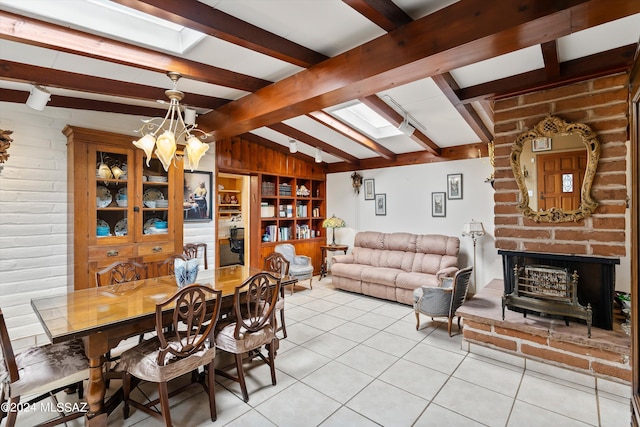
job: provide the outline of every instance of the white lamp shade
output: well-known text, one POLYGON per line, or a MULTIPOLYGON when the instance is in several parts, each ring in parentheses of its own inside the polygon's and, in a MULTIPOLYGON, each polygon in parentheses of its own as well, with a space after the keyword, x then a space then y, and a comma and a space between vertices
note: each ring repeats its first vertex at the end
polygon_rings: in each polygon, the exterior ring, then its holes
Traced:
POLYGON ((42 111, 50 99, 50 93, 46 88, 37 85, 32 87, 30 94, 26 102, 26 105, 33 109, 38 111, 42 111))
POLYGON ((462 235, 474 236, 481 236, 485 234, 485 230, 483 226, 482 222, 478 222, 473 220, 471 222, 464 224, 462 235))
POLYGON ((151 134, 147 134, 142 137, 138 140, 132 142, 136 147, 141 149, 145 152, 146 156, 146 163, 148 168, 150 165, 150 161, 156 142, 156 138, 151 134))
POLYGON ((187 140, 185 150, 189 164, 190 170, 193 172, 198 166, 200 160, 209 148, 209 144, 203 143, 198 137, 191 135, 187 140))
POLYGON ((174 135, 171 131, 167 130, 156 140, 156 154, 158 158, 161 162, 163 166, 165 171, 167 172, 177 148, 174 135))
POLYGON ((298 150, 297 145, 297 141, 293 139, 290 139, 289 142, 289 149, 290 153, 296 153, 298 150))

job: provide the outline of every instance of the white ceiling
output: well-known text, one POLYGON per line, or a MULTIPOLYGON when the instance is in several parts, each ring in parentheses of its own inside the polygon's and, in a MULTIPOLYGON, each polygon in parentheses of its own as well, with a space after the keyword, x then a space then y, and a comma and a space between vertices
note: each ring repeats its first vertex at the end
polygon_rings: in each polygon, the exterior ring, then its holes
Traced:
MULTIPOLYGON (((203 3, 329 57, 335 56, 388 33, 341 0, 199 0, 203 3)), ((430 77, 377 93, 382 100, 397 110, 396 106, 388 101, 387 94, 419 122, 416 127, 442 148, 478 143, 480 139, 430 77)), ((4 39, 0 40, 0 59, 166 89, 171 87, 171 81, 161 73, 4 39)), ((300 72, 303 68, 211 36, 205 36, 200 42, 179 57, 275 82, 300 72)), ((106 36, 119 23, 112 20, 99 24, 96 20, 85 18, 92 15, 93 4, 80 0, 0 0, 0 9, 78 29, 84 32, 106 36), (81 9, 85 15, 81 22, 88 23, 83 29, 66 21, 81 9), (57 16, 52 19, 39 14, 54 3, 57 16)), ((557 39, 558 58, 561 62, 639 42, 640 34, 640 12, 633 15, 557 39)), ((452 70, 451 74, 461 89, 545 67, 540 44, 452 70)), ((298 116, 283 122, 360 159, 375 158, 378 154, 306 116, 298 116)), ((249 92, 183 78, 178 87, 185 92, 234 100, 247 96, 249 92)), ((415 20, 456 2, 449 0, 392 0, 407 14, 415 20)), ((67 88, 48 87, 54 95, 157 107, 156 102, 75 91, 67 88)), ((377 142, 397 154, 423 151, 423 146, 404 135, 377 140, 377 142)), ((251 132, 287 147, 289 136, 261 126, 251 132)), ((29 91, 32 83, 0 79, 0 88, 29 91)), ((313 157, 315 146, 298 143, 301 152, 313 157)), ((341 158, 324 153, 323 160, 328 163, 341 162, 341 158)), ((145 46, 144 39, 154 35, 147 32, 137 45, 145 46)), ((189 105, 188 95, 183 102, 189 105)), ((199 109, 200 114, 208 111, 199 109)))

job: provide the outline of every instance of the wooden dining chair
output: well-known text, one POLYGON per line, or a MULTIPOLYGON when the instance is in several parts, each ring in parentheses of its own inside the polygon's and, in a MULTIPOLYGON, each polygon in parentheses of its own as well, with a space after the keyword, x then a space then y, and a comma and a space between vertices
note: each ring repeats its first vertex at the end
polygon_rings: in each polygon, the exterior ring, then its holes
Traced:
MULTIPOLYGON (((0 346, 3 357, 0 361, 0 421, 7 416, 6 426, 11 427, 15 425, 20 406, 21 397, 26 396, 32 397, 29 401, 22 404, 24 408, 38 408, 32 404, 52 396, 70 386, 77 386, 78 398, 83 399, 83 381, 89 377, 89 362, 85 355, 81 339, 61 343, 29 348, 17 354, 14 354, 2 311, 0 308, 0 346), (7 407, 15 409, 7 411, 7 407)), ((87 413, 79 411, 66 413, 59 411, 59 417, 46 423, 51 426, 61 424, 85 415, 87 413)))
POLYGON ((122 354, 121 360, 124 371, 123 381, 124 401, 124 419, 128 418, 132 406, 164 421, 166 426, 172 426, 169 404, 168 382, 191 372, 191 382, 171 393, 172 397, 193 384, 198 383, 202 385, 209 396, 211 420, 215 421, 217 417, 215 402, 215 373, 214 362, 216 350, 214 343, 214 330, 219 317, 222 298, 221 292, 206 286, 194 284, 180 289, 177 293, 167 300, 156 305, 155 318, 157 336, 144 342, 122 354), (145 381, 158 383, 159 398, 145 403, 134 400, 131 395, 132 377, 145 381), (169 328, 165 328, 166 310, 174 305, 169 328), (201 373, 197 373, 200 366, 209 367, 201 373), (160 402, 161 411, 153 409, 160 402))
POLYGON ((130 260, 118 261, 101 270, 96 273, 96 281, 98 287, 129 282, 148 278, 148 271, 147 266, 130 260))
POLYGON ((174 275, 175 271, 175 260, 180 259, 186 261, 189 259, 185 255, 179 254, 173 254, 168 257, 164 260, 158 262, 156 266, 158 276, 163 276, 174 275))
POLYGON ((183 254, 188 258, 199 258, 200 249, 202 249, 202 253, 204 261, 203 265, 204 269, 208 269, 207 252, 207 243, 188 243, 183 245, 183 254))
POLYGON ((272 384, 276 386, 275 357, 275 347, 272 342, 277 339, 273 327, 275 323, 275 309, 280 291, 280 278, 266 272, 261 272, 254 275, 235 288, 233 306, 235 321, 226 325, 216 333, 216 347, 221 350, 235 355, 235 361, 237 376, 233 376, 224 370, 216 370, 216 373, 239 383, 245 403, 249 400, 244 374, 243 361, 243 356, 248 355, 247 361, 258 357, 269 365, 271 372, 272 384), (268 356, 263 355, 261 349, 262 345, 267 348, 268 356))
MULTIPOLYGON (((263 270, 270 272, 279 274, 281 278, 289 274, 289 263, 283 255, 277 252, 273 252, 264 259, 263 270)), ((281 285, 280 292, 280 296, 276 305, 276 311, 279 312, 280 322, 275 331, 276 333, 282 330, 283 338, 287 338, 284 310, 285 306, 285 296, 284 287, 281 285)))
MULTIPOLYGON (((118 261, 101 270, 96 273, 96 282, 98 287, 125 283, 148 278, 148 272, 147 266, 130 260, 118 261)), ((105 384, 108 389, 111 379, 121 379, 121 374, 117 369, 117 364, 120 359, 119 354, 125 347, 124 343, 116 352, 109 350, 105 355, 107 362, 107 370, 105 374, 105 384)), ((140 334, 138 340, 141 343, 144 338, 144 334, 140 334)))

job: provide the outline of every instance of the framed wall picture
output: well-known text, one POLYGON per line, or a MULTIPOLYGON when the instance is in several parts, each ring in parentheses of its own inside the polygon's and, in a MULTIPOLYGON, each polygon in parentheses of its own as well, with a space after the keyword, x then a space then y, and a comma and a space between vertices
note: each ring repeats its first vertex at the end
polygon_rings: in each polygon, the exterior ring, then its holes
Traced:
POLYGON ((446 192, 432 192, 432 217, 446 217, 446 192))
POLYGON ((183 199, 184 221, 208 221, 212 220, 212 199, 214 196, 211 191, 212 187, 212 172, 198 171, 191 172, 186 170, 184 173, 184 194, 183 199))
POLYGON ((375 184, 374 179, 365 179, 364 182, 364 199, 367 200, 374 200, 375 198, 375 184))
POLYGON ((456 174, 447 174, 447 196, 449 200, 458 199, 463 199, 463 186, 462 173, 456 174))
POLYGON ((539 137, 532 140, 532 152, 544 151, 548 151, 552 149, 551 144, 551 137, 539 137))
POLYGON ((382 215, 382 216, 386 215, 386 196, 385 192, 380 194, 375 194, 375 214, 378 215, 382 215))

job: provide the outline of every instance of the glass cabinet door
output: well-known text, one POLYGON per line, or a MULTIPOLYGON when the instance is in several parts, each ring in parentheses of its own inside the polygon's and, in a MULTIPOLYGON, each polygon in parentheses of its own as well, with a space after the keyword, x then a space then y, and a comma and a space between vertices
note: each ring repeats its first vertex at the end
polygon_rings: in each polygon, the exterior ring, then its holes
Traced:
POLYGON ((175 190, 172 184, 176 167, 182 168, 182 163, 171 164, 168 172, 165 171, 160 161, 154 157, 150 158, 147 166, 147 157, 139 151, 138 156, 140 168, 140 189, 141 201, 138 234, 138 239, 149 241, 163 241, 169 239, 173 229, 175 220, 173 216, 175 190))
POLYGON ((89 157, 88 192, 89 198, 88 217, 90 234, 89 238, 99 245, 132 242, 130 226, 134 202, 131 193, 133 188, 131 184, 136 179, 129 174, 133 159, 133 150, 107 145, 96 144, 89 146, 89 157))

